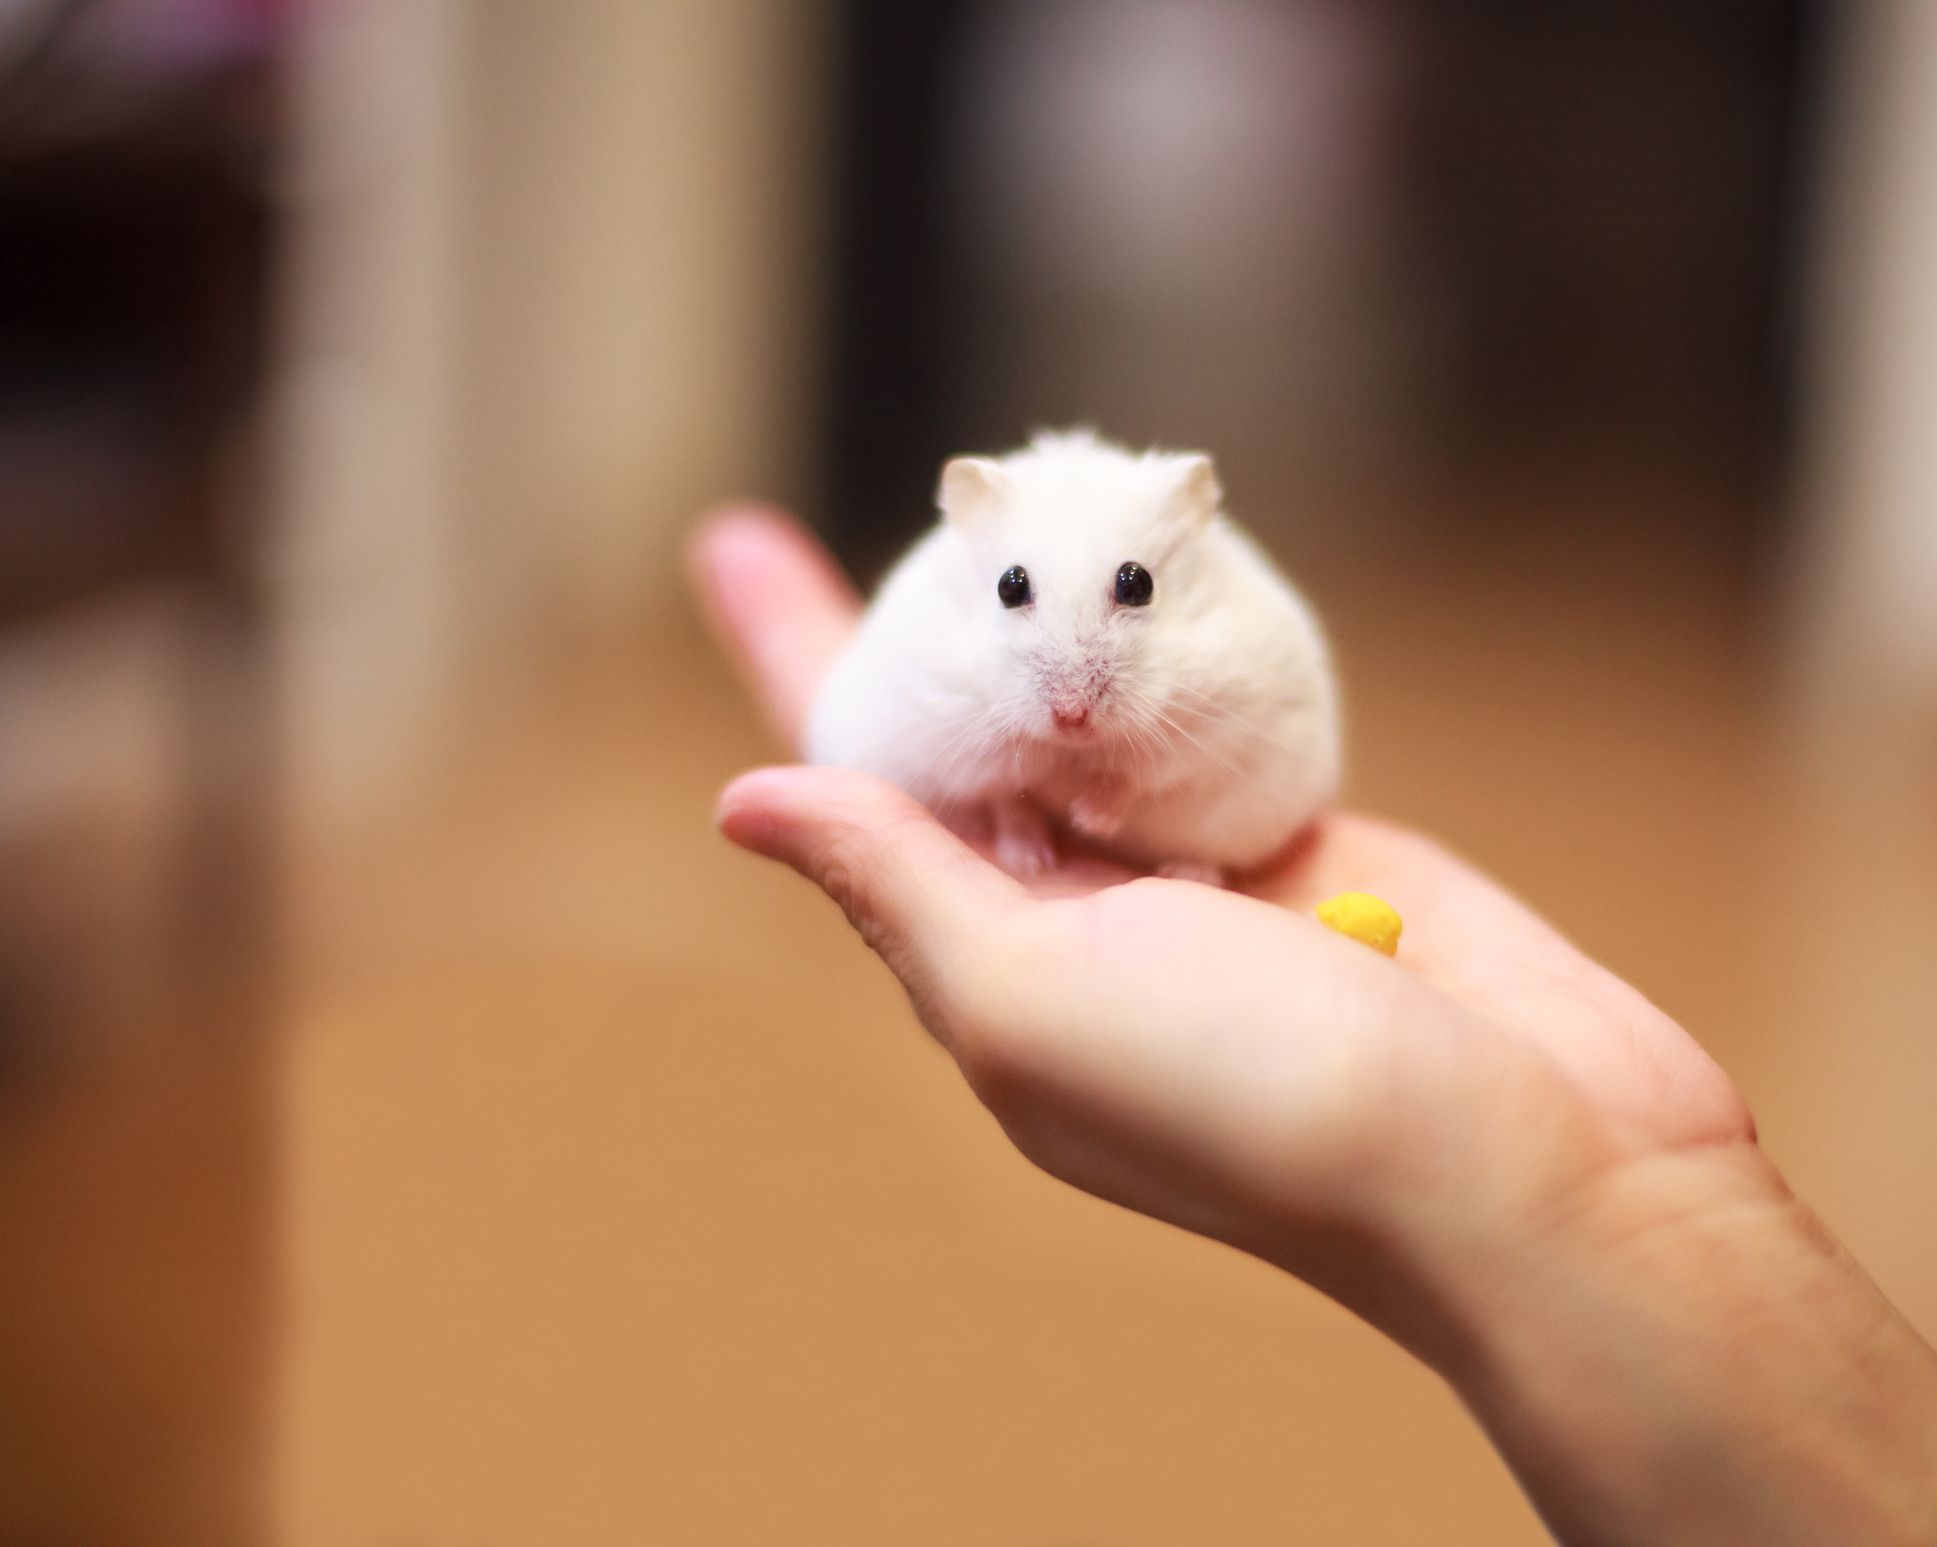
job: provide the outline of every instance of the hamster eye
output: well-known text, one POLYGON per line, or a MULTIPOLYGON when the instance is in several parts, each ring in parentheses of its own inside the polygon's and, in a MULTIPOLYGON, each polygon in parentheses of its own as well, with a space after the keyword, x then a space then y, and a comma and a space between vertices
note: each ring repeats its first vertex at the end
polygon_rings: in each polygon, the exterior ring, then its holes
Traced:
POLYGON ((1115 582, 1115 595, 1118 602, 1126 606, 1140 607, 1148 604, 1152 598, 1154 587, 1154 579, 1150 572, 1135 562, 1126 562, 1118 570, 1115 582))
POLYGON ((1032 598, 1032 590, 1026 570, 1019 566, 1012 566, 1001 575, 998 584, 998 596, 1005 608, 1013 609, 1029 603, 1032 598))

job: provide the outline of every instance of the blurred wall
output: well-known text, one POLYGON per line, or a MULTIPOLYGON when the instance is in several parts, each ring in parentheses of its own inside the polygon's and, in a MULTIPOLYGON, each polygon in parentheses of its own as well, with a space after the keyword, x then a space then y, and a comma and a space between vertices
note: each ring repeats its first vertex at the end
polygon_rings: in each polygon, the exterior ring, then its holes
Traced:
POLYGON ((1813 367, 1798 500, 1801 522, 1795 568, 1800 625, 1793 640, 1797 681, 1816 712, 1864 734, 1904 735, 1906 714, 1937 730, 1937 438, 1931 429, 1931 404, 1937 401, 1937 8, 1917 0, 1872 0, 1846 12, 1818 173, 1812 292, 1813 367))
POLYGON ((1740 564, 1768 531, 1764 513, 1787 437, 1793 361, 1785 315, 1799 161, 1825 0, 1767 0, 1758 6, 1520 7, 1242 0, 958 0, 900 9, 850 0, 843 11, 842 119, 827 530, 848 559, 867 570, 907 539, 928 507, 935 464, 952 449, 1009 445, 1035 423, 1096 422, 1120 438, 1213 448, 1238 516, 1289 548, 1496 540, 1508 555, 1529 535, 1579 526, 1619 535, 1644 523, 1678 543, 1691 532, 1740 564), (1579 509, 1587 486, 1621 491, 1602 515, 1579 509))
POLYGON ((1770 830, 1754 885, 1773 905, 1746 974, 1761 1062, 1772 1074, 1755 1105, 1765 1138, 1791 1178, 1900 1306, 1928 1333, 1937 1323, 1937 1167, 1931 1164, 1930 1094, 1937 1089, 1937 956, 1929 951, 1937 877, 1937 440, 1931 433, 1931 404, 1937 400, 1937 8, 1917 0, 1870 0, 1842 11, 1822 124, 1806 285, 1810 347, 1781 641, 1772 761, 1781 767, 1781 802, 1763 815, 1770 830))
POLYGON ((567 0, 539 7, 494 0, 356 1, 315 11, 311 46, 300 52, 286 367, 281 393, 285 477, 278 559, 288 617, 292 763, 299 805, 326 810, 359 803, 429 756, 449 709, 507 682, 557 633, 619 630, 647 621, 677 588, 669 578, 682 527, 703 502, 749 488, 796 496, 807 479, 802 393, 814 332, 815 237, 809 211, 818 147, 820 5, 757 0, 721 6, 567 0))
POLYGON ((617 7, 594 0, 539 6, 502 1, 463 8, 467 59, 463 176, 468 246, 462 353, 467 456, 461 478, 496 573, 480 578, 510 605, 606 625, 628 622, 667 601, 666 573, 684 527, 703 503, 740 490, 798 493, 805 459, 803 397, 816 291, 809 212, 817 179, 818 6, 781 0, 705 5, 659 0, 617 7))

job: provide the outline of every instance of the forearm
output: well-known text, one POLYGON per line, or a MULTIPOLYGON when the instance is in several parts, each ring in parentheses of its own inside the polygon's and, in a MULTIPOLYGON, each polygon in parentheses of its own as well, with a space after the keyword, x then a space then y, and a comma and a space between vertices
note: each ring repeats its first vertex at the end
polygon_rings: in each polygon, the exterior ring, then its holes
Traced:
POLYGON ((1483 1423, 1560 1539, 1571 1547, 1640 1547, 1669 1542, 1721 1547, 1937 1543, 1937 1357, 1783 1183, 1753 1144, 1663 1156, 1612 1173, 1534 1237, 1497 1249, 1475 1244, 1435 1268, 1446 1333, 1441 1368, 1483 1423))

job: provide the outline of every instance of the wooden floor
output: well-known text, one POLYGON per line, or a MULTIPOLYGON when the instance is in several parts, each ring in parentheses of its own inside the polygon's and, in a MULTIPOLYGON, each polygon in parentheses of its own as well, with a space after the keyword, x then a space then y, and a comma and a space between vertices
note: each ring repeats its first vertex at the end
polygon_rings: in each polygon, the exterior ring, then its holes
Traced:
MULTIPOLYGON (((561 674, 539 703, 485 716, 432 786, 363 831, 294 836, 289 968, 271 1022, 218 1035, 180 1016, 93 1058, 16 1080, 0 1117, 0 1540, 292 1543, 292 1547, 665 1543, 1138 1547, 1200 1542, 1527 1544, 1546 1539, 1457 1404, 1432 1378, 1323 1300, 1253 1262, 1076 1196, 1016 1158, 823 899, 718 841, 707 816, 718 783, 771 750, 688 618, 673 617, 647 646, 561 674)), ((1937 1331, 1937 1141, 1926 1118, 1937 1086, 1937 813, 1930 768, 1886 747, 1812 776, 1739 596, 1711 570, 1575 551, 1332 563, 1308 575, 1348 669, 1356 802, 1435 828, 1509 881, 1698 1032, 1744 1085, 1777 1158, 1912 1316, 1937 1331)))

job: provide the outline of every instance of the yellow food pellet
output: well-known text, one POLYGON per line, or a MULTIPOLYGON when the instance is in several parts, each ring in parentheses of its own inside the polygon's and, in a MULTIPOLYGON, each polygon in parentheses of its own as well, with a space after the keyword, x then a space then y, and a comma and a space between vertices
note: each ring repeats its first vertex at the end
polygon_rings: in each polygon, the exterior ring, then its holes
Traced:
POLYGON ((1391 906, 1375 896, 1358 892, 1345 892, 1331 898, 1317 906, 1317 916, 1322 923, 1335 931, 1361 942, 1390 957, 1395 955, 1403 928, 1401 917, 1391 906))

